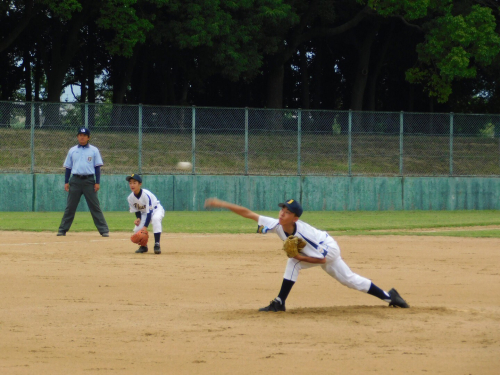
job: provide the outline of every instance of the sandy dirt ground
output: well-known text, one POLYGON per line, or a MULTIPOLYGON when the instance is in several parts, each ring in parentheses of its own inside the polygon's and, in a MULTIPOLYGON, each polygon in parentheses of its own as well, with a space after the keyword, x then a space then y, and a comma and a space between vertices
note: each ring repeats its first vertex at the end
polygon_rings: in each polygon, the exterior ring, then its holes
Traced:
POLYGON ((412 307, 408 309, 391 308, 375 297, 346 288, 317 267, 302 272, 288 299, 286 313, 263 313, 257 311, 278 294, 286 261, 280 249, 281 242, 275 235, 216 235, 162 234, 162 255, 133 253, 137 247, 129 241, 129 233, 113 233, 106 239, 96 233, 68 233, 66 237, 56 237, 55 233, 1 232, 0 255, 0 374, 364 374, 499 374, 500 363, 500 240, 437 237, 395 236, 337 237, 344 258, 352 270, 368 278, 385 290, 395 287, 412 307))

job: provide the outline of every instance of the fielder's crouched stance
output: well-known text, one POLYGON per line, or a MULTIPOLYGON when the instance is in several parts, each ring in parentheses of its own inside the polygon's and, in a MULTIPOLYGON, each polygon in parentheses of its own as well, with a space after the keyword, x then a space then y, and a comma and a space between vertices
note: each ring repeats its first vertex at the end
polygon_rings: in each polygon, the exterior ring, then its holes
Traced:
POLYGON ((347 264, 342 260, 337 242, 326 232, 317 229, 299 219, 303 211, 300 203, 292 199, 279 204, 281 208, 278 219, 263 216, 259 215, 244 207, 217 199, 207 199, 204 206, 226 208, 241 216, 258 222, 258 233, 274 232, 284 241, 290 236, 296 236, 303 244, 302 248, 298 254, 288 260, 281 289, 277 297, 267 306, 258 311, 286 311, 285 302, 301 270, 317 266, 321 266, 323 270, 347 287, 367 293, 377 297, 395 307, 408 308, 409 306, 394 288, 387 292, 374 285, 370 280, 351 271, 347 264))
MULTIPOLYGON (((129 209, 131 213, 135 213, 136 217, 134 222, 135 226, 133 231, 136 233, 152 224, 155 242, 154 249, 154 254, 161 254, 160 241, 162 230, 162 220, 165 214, 165 211, 160 202, 154 194, 148 190, 142 188, 142 177, 138 174, 132 174, 126 177, 132 192, 128 197, 129 209)), ((147 243, 145 246, 141 244, 136 253, 143 253, 148 252, 147 243)))

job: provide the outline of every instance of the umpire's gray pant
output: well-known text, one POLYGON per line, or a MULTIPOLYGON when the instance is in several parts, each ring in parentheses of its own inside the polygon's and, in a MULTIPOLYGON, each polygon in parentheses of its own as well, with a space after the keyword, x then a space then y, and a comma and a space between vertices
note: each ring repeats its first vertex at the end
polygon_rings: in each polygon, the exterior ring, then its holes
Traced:
POLYGON ((82 194, 84 195, 91 214, 96 227, 101 234, 109 232, 109 229, 99 204, 98 196, 94 189, 95 181, 94 176, 89 176, 85 178, 74 176, 72 176, 69 182, 69 191, 67 199, 67 205, 59 228, 59 232, 68 232, 74 219, 76 210, 81 198, 82 194))

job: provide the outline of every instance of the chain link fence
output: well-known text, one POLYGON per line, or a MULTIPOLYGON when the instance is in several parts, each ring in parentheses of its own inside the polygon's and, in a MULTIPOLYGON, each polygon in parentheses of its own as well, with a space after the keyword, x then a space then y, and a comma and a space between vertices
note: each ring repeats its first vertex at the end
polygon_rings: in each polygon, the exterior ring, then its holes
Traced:
POLYGON ((137 171, 144 174, 259 175, 372 176, 500 176, 500 115, 448 114, 298 110, 270 110, 266 109, 139 106, 101 104, 0 102, 0 173, 62 173, 64 160, 69 148, 77 144, 76 135, 78 127, 85 126, 91 130, 91 143, 99 148, 104 160, 103 172, 107 174, 125 174, 137 171), (176 170, 176 164, 180 161, 190 161, 193 165, 192 171, 176 170))

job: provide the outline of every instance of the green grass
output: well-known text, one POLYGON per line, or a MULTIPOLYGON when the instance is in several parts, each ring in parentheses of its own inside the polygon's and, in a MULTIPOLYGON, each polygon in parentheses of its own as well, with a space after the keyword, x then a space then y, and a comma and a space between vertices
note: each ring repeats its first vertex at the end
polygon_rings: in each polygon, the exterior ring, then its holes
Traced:
MULTIPOLYGON (((487 237, 500 238, 500 229, 492 229, 487 226, 500 225, 500 211, 493 210, 477 211, 393 211, 357 212, 319 211, 310 211, 303 214, 302 219, 312 225, 320 229, 325 230, 336 236, 343 235, 411 235, 477 237, 487 237), (448 230, 448 228, 466 228, 475 227, 470 229, 448 230)), ((227 211, 204 211, 196 212, 178 211, 176 212, 167 212, 163 222, 164 232, 171 233, 254 233, 256 228, 256 223, 227 211)), ((51 231, 56 232, 62 217, 62 212, 1 212, 0 217, 0 230, 43 231, 51 231)), ((112 232, 131 232, 135 215, 126 212, 106 212, 105 217, 112 232)), ((73 223, 71 230, 75 232, 96 231, 89 212, 78 212, 73 223)), ((278 211, 263 211, 257 213, 268 216, 276 217, 278 211)))

